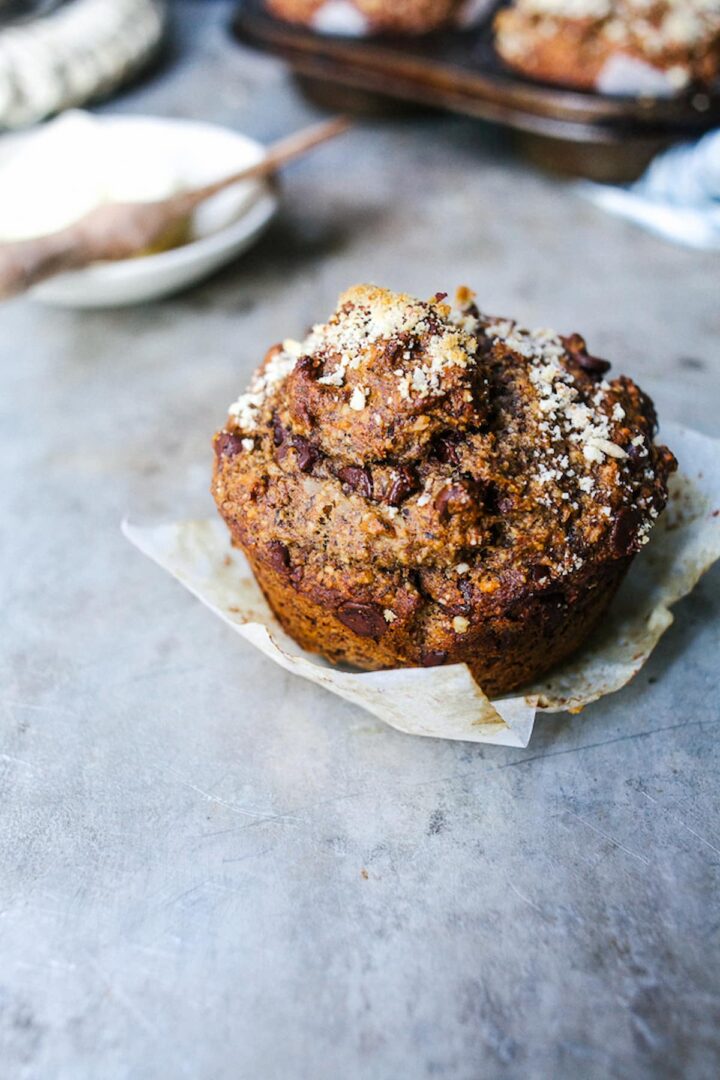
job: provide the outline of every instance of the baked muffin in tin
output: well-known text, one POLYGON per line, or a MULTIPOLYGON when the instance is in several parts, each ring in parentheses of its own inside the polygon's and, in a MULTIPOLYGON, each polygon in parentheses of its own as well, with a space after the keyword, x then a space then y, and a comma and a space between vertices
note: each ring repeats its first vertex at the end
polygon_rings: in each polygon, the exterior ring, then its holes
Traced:
POLYGON ((493 0, 266 0, 266 7, 274 15, 287 21, 305 25, 318 32, 357 36, 379 33, 423 34, 447 26, 470 26, 490 10, 493 0))
POLYGON ((214 498, 236 545, 243 549, 272 608, 286 631, 306 649, 367 670, 466 662, 485 692, 494 696, 523 686, 577 649, 604 613, 636 552, 643 546, 667 498, 667 475, 676 467, 671 451, 654 443, 655 415, 650 399, 626 376, 607 381, 608 363, 590 354, 581 335, 522 329, 514 321, 480 314, 470 290, 460 289, 453 307, 441 292, 427 302, 364 284, 345 291, 334 314, 301 342, 288 340, 271 348, 248 389, 230 408, 227 423, 215 437, 214 498))
POLYGON ((662 96, 681 91, 690 84, 710 84, 720 70, 720 0, 513 0, 509 7, 501 9, 495 19, 495 45, 505 64, 532 78, 579 88, 621 93, 655 93, 662 96))

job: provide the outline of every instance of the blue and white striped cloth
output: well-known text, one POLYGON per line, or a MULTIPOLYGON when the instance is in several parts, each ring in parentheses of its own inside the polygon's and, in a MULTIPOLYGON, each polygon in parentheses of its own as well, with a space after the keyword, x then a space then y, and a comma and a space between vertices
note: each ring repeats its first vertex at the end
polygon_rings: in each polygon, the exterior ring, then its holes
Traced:
POLYGON ((581 193, 599 207, 633 222, 675 243, 699 250, 720 251, 720 130, 704 135, 698 142, 672 148, 657 157, 638 181, 626 187, 621 187, 585 182, 580 185, 581 193))

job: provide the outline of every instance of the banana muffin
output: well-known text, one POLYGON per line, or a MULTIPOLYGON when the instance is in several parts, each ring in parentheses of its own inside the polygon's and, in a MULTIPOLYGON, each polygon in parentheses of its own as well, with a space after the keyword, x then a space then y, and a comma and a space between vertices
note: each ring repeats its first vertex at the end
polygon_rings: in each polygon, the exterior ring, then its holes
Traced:
POLYGON ((505 63, 529 77, 573 87, 619 93, 649 92, 664 95, 680 91, 691 83, 709 83, 717 76, 720 65, 720 0, 516 0, 497 14, 495 21, 495 45, 505 63))
POLYGON ((319 32, 356 36, 382 32, 413 34, 422 34, 448 25, 469 26, 489 10, 492 0, 266 0, 266 6, 272 14, 287 21, 303 24, 319 32))
POLYGON ((670 450, 653 442, 656 419, 651 400, 628 378, 606 379, 609 363, 590 354, 581 335, 520 328, 514 321, 481 315, 469 290, 461 289, 452 308, 440 292, 427 302, 363 284, 342 294, 336 312, 302 341, 287 340, 271 348, 247 391, 230 408, 227 423, 215 436, 214 498, 236 544, 244 551, 273 610, 286 631, 305 649, 366 669, 467 663, 486 694, 497 695, 528 683, 576 650, 599 620, 666 502, 668 474, 677 466, 670 450))

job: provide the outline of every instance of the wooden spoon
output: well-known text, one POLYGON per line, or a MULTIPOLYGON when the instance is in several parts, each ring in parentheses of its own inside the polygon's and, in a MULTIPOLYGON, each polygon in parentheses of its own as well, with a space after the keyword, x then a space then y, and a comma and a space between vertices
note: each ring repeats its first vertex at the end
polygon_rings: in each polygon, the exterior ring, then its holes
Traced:
POLYGON ((242 181, 267 177, 291 160, 346 131, 351 124, 348 118, 338 117, 302 130, 273 144, 262 160, 251 166, 217 181, 155 201, 101 204, 69 226, 53 233, 30 239, 0 244, 0 300, 22 293, 41 281, 62 272, 79 269, 97 261, 117 261, 166 245, 168 240, 181 234, 182 226, 200 203, 228 187, 242 181))

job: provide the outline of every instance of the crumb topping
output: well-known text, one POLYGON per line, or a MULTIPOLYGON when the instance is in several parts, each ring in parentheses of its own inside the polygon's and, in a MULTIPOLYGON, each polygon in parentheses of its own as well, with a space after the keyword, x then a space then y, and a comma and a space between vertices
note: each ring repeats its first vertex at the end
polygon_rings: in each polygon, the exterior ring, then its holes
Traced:
POLYGON ((244 431, 254 431, 258 425, 258 418, 268 397, 286 378, 295 366, 298 356, 294 348, 295 342, 286 341, 283 346, 270 355, 264 366, 253 378, 249 389, 228 407, 228 415, 235 420, 237 429, 244 431), (289 345, 290 349, 285 348, 289 345))
MULTIPOLYGON (((537 409, 542 418, 537 427, 551 438, 550 461, 542 461, 538 470, 543 482, 560 475, 560 471, 568 465, 567 455, 557 452, 557 446, 564 440, 579 444, 587 461, 601 463, 609 456, 621 459, 627 456, 622 448, 611 440, 610 419, 602 409, 611 386, 603 380, 589 404, 581 402, 572 374, 561 364, 567 354, 561 339, 551 330, 543 329, 532 331, 507 322, 487 326, 484 331, 494 342, 498 342, 529 360, 528 375, 538 395, 537 409)), ((625 413, 619 403, 614 403, 612 417, 622 419, 625 413)))
POLYGON ((345 385, 349 372, 359 369, 372 346, 392 340, 404 343, 406 347, 398 350, 396 355, 404 364, 393 369, 398 391, 402 398, 440 394, 442 375, 450 367, 464 368, 471 362, 476 343, 461 328, 451 324, 442 325, 426 345, 422 365, 405 363, 414 360, 414 343, 437 327, 437 319, 447 318, 449 308, 437 301, 428 305, 402 294, 398 296, 370 286, 357 286, 341 296, 338 310, 327 323, 316 325, 302 344, 302 353, 324 357, 329 370, 316 381, 321 385, 339 387, 345 385))

